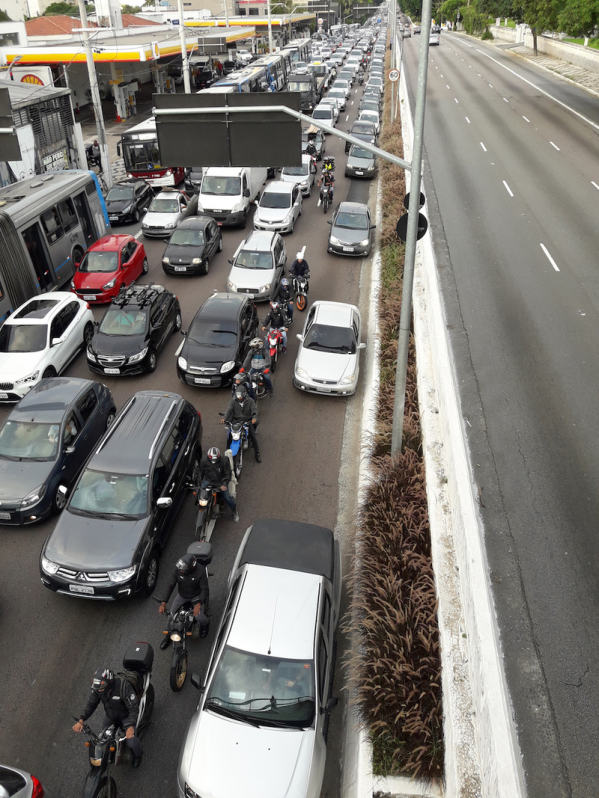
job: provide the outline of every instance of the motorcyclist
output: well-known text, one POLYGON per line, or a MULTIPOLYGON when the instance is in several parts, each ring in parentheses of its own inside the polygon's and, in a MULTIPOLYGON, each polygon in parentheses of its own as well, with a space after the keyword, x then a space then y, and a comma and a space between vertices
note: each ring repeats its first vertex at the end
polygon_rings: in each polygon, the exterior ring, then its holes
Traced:
POLYGON ((335 168, 328 157, 324 163, 321 177, 318 183, 318 187, 321 188, 320 194, 320 198, 322 201, 322 186, 323 184, 328 186, 330 190, 330 203, 333 203, 335 178, 333 170, 335 168))
POLYGON ((125 730, 125 742, 133 754, 132 764, 133 768, 138 768, 142 761, 143 749, 140 740, 135 734, 135 728, 139 718, 139 702, 134 689, 128 681, 115 676, 109 668, 105 667, 97 669, 92 680, 91 693, 83 711, 80 715, 77 723, 72 727, 74 732, 81 732, 85 721, 93 714, 101 702, 105 713, 102 725, 103 730, 113 724, 125 730))
POLYGON ((308 131, 308 142, 306 148, 306 153, 310 156, 311 160, 311 169, 312 173, 316 174, 316 163, 318 152, 315 144, 316 132, 313 125, 308 131))
POLYGON ((270 305, 271 309, 264 320, 263 331, 265 331, 269 328, 277 329, 281 332, 283 340, 283 345, 282 350, 285 354, 287 347, 287 332, 286 328, 287 320, 284 308, 277 302, 271 301, 270 305))
POLYGON ((291 276, 302 276, 308 278, 310 275, 310 268, 308 262, 305 260, 302 252, 298 252, 296 255, 296 260, 294 260, 289 270, 291 276))
POLYGON ((235 501, 229 492, 228 487, 230 481, 232 477, 232 471, 230 463, 227 457, 221 454, 220 450, 216 447, 212 447, 208 449, 207 455, 200 462, 200 475, 202 488, 209 488, 220 492, 223 499, 232 512, 234 522, 238 522, 239 518, 235 501))
POLYGON ((230 401, 221 423, 244 422, 248 422, 248 435, 254 449, 256 462, 261 463, 261 458, 255 430, 257 423, 257 406, 255 401, 249 398, 246 388, 242 386, 236 390, 234 399, 230 401))
POLYGON ((250 341, 250 348, 242 366, 243 371, 252 375, 258 372, 262 374, 270 395, 273 396, 273 387, 271 379, 269 375, 271 362, 269 348, 259 336, 250 341))
MULTIPOLYGON (((255 393, 249 373, 245 373, 249 371, 242 366, 239 372, 234 376, 232 384, 232 397, 234 398, 236 389, 242 385, 246 388, 249 397, 256 400, 255 393)), ((246 362, 251 353, 252 352, 248 352, 248 357, 246 357, 246 362)))
MULTIPOLYGON (((164 614, 166 610, 166 605, 174 588, 178 586, 178 593, 171 605, 170 613, 174 616, 185 603, 191 603, 194 607, 194 618, 200 629, 200 637, 204 638, 208 635, 210 623, 205 612, 205 607, 209 594, 209 586, 205 566, 198 561, 193 554, 184 554, 177 562, 173 569, 168 583, 163 594, 163 598, 158 609, 159 614, 164 614)), ((166 633, 160 645, 161 650, 166 649, 170 643, 170 636, 166 633)))
POLYGON ((284 277, 280 282, 273 296, 273 300, 277 301, 282 304, 288 314, 290 323, 293 321, 293 306, 296 299, 296 293, 289 279, 284 277))

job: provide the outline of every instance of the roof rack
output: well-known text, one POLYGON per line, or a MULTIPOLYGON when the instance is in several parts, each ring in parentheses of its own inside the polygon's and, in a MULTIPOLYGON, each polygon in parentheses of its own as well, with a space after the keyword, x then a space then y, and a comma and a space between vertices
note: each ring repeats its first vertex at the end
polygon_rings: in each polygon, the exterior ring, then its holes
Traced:
POLYGON ((131 286, 127 288, 123 285, 114 299, 113 297, 112 304, 121 308, 130 304, 134 304, 141 308, 151 304, 159 293, 161 293, 162 286, 154 284, 150 284, 146 286, 131 286))

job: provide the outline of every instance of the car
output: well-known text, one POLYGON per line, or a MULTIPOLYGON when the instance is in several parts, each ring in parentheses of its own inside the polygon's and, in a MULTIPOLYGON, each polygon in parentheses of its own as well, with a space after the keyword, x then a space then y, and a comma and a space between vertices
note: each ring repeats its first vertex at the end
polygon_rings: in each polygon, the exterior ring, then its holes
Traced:
POLYGON ((245 65, 249 64, 252 61, 253 55, 249 50, 243 48, 236 50, 235 55, 236 59, 240 62, 245 65))
POLYGON ((193 216, 183 220, 170 237, 162 258, 162 267, 164 272, 168 274, 208 274, 212 258, 223 249, 221 229, 211 217, 205 216, 193 216))
POLYGON ((369 121, 375 125, 375 129, 377 136, 380 131, 380 116, 378 112, 370 110, 363 109, 360 113, 358 121, 369 121))
POLYGON ((134 285, 122 291, 113 301, 96 328, 86 351, 88 367, 92 372, 106 376, 131 376, 155 371, 158 355, 168 340, 169 335, 180 330, 182 325, 181 308, 177 297, 161 285, 134 285))
POLYGON ((141 230, 143 235, 147 237, 157 237, 164 238, 170 236, 174 228, 190 213, 194 212, 197 207, 197 195, 190 199, 183 193, 175 190, 167 191, 163 190, 155 196, 142 221, 141 230))
POLYGON ((62 510, 65 502, 59 486, 73 484, 89 455, 115 417, 116 409, 110 390, 104 385, 89 380, 74 378, 56 377, 40 381, 13 409, 0 429, 0 524, 23 525, 34 523, 62 510))
MULTIPOLYGON (((370 121, 365 121, 357 120, 348 132, 355 137, 370 144, 376 144, 377 133, 375 124, 370 121)), ((352 145, 348 140, 345 144, 345 152, 348 153, 352 145)))
POLYGON ((383 97, 382 90, 377 87, 370 87, 364 91, 359 107, 367 100, 373 100, 379 103, 379 107, 381 106, 383 101, 383 97))
POLYGON ((345 92, 346 100, 350 98, 351 92, 351 85, 350 81, 339 78, 337 78, 331 88, 334 89, 341 90, 345 92))
POLYGON ((368 256, 372 245, 372 231, 375 227, 371 222, 370 210, 367 205, 361 203, 344 201, 338 205, 333 215, 333 219, 327 222, 331 227, 329 235, 327 250, 332 253, 356 256, 368 256))
POLYGON ((199 193, 203 175, 203 167, 190 167, 186 172, 184 181, 185 193, 188 195, 199 193))
POLYGON ((334 99, 339 103, 339 110, 341 111, 345 110, 347 100, 345 91, 341 88, 332 87, 328 93, 326 98, 327 100, 334 99))
POLYGON ((334 109, 327 105, 318 103, 312 114, 313 119, 317 120, 332 127, 334 127, 336 119, 334 109))
POLYGON ((88 303, 97 304, 110 302, 119 292, 123 286, 129 285, 149 271, 149 265, 144 246, 131 235, 123 234, 112 234, 103 237, 90 246, 79 263, 71 281, 71 290, 82 300, 88 303))
POLYGON ((144 181, 132 179, 118 182, 111 187, 105 198, 107 212, 111 224, 130 222, 138 223, 144 209, 148 207, 154 196, 150 185, 144 181))
POLYGON ((316 160, 319 161, 321 160, 326 151, 326 138, 324 132, 314 127, 307 127, 302 129, 302 153, 305 154, 310 139, 308 130, 313 135, 313 139, 316 150, 316 160))
POLYGON ((304 197, 310 197, 315 177, 314 171, 311 169, 312 159, 307 155, 302 155, 302 165, 298 167, 283 167, 280 176, 281 181, 290 183, 299 186, 301 192, 304 197))
POLYGON ((59 375, 77 355, 80 350, 88 345, 94 334, 94 318, 88 304, 68 292, 57 291, 32 298, 19 307, 5 320, 0 328, 0 403, 12 403, 20 401, 41 379, 59 375))
POLYGON ((349 69, 343 69, 339 71, 337 78, 339 80, 345 80, 349 82, 350 86, 353 86, 355 79, 355 73, 353 69, 347 68, 349 69))
POLYGON ((280 234, 271 232, 253 231, 239 246, 230 262, 232 266, 227 281, 227 291, 251 294, 255 301, 270 300, 274 294, 282 277, 287 259, 285 244, 280 234))
POLYGON ((413 31, 414 35, 422 33, 421 32, 421 26, 419 25, 414 25, 413 27, 413 31))
POLYGON ((8 797, 13 798, 45 798, 50 798, 49 794, 45 791, 40 781, 34 776, 22 770, 4 765, 0 765, 0 798, 8 797))
POLYGON ((165 544, 187 491, 188 483, 197 484, 202 453, 202 428, 200 415, 190 403, 177 394, 162 390, 137 392, 121 410, 84 467, 53 530, 43 545, 40 557, 40 576, 44 587, 64 595, 106 601, 125 599, 141 593, 150 596, 157 584, 160 553, 165 544))
POLYGON ((384 81, 383 78, 375 75, 375 76, 369 78, 365 86, 365 90, 371 87, 383 88, 384 81))
POLYGON ((431 31, 429 35, 429 46, 439 46, 440 44, 440 33, 431 31))
POLYGON ((335 122, 339 117, 340 111, 340 107, 339 100, 335 97, 328 96, 320 100, 320 105, 329 105, 334 108, 335 116, 335 122))
POLYGON ((366 150, 358 145, 352 145, 349 152, 345 168, 345 175, 349 177, 358 177, 373 178, 376 174, 376 156, 366 150))
POLYGON ((230 384, 235 373, 239 371, 249 350, 249 343, 258 333, 259 322, 256 307, 248 295, 229 293, 213 293, 202 305, 196 314, 188 330, 182 334, 186 337, 177 351, 177 373, 180 380, 185 383, 197 387, 222 387, 230 384))
POLYGON ((256 200, 256 209, 253 222, 255 230, 274 231, 282 233, 292 233, 297 219, 302 213, 302 193, 298 186, 284 181, 272 181, 266 185, 259 200, 256 200))
POLYGON ((402 32, 402 38, 411 38, 412 34, 411 29, 409 26, 405 26, 402 32))
POLYGON ((359 104, 358 111, 360 115, 362 112, 371 111, 380 114, 380 102, 374 97, 369 95, 359 104))
POLYGON ((293 64, 293 72, 297 74, 307 74, 309 70, 307 62, 298 61, 293 64))
POLYGON ((188 728, 179 758, 177 798, 204 796, 228 798, 242 794, 318 798, 322 788, 327 751, 326 744, 329 715, 338 700, 332 697, 336 629, 340 614, 341 566, 338 543, 330 529, 297 521, 258 519, 246 532, 229 577, 225 609, 211 653, 205 684, 201 686, 197 677, 191 683, 202 688, 201 700, 188 728))

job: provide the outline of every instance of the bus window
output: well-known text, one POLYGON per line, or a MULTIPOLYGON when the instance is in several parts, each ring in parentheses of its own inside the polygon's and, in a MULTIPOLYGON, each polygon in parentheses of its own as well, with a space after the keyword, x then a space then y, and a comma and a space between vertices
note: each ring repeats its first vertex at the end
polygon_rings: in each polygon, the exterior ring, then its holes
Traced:
POLYGON ((84 191, 83 191, 73 197, 74 205, 75 206, 87 247, 88 247, 97 240, 97 236, 94 233, 94 225, 93 227, 84 191))
POLYGON ((42 234, 38 223, 34 223, 30 227, 26 228, 21 232, 36 275, 38 285, 41 291, 45 291, 51 288, 55 284, 42 234))
POLYGON ((53 244, 63 236, 63 229, 57 209, 53 207, 42 213, 40 216, 46 235, 47 240, 49 244, 53 244))
POLYGON ((72 200, 68 198, 58 203, 58 208, 64 231, 66 233, 78 225, 78 220, 72 200))

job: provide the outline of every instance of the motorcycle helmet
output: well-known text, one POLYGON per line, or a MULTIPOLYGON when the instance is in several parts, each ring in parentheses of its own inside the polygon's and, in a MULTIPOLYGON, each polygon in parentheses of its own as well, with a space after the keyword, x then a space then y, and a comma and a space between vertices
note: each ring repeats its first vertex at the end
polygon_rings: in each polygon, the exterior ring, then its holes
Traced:
POLYGON ((207 455, 209 460, 213 463, 219 462, 220 456, 220 450, 216 447, 211 447, 208 451, 207 455))
POLYGON ((244 403, 248 395, 245 386, 239 386, 235 391, 235 400, 242 404, 244 403))
POLYGON ((302 259, 303 261, 303 254, 302 252, 298 252, 296 255, 296 259, 301 261, 302 259))
POLYGON ((284 288, 289 288, 290 284, 288 278, 283 278, 281 281, 281 287, 284 288))
POLYGON ((190 554, 185 554, 177 561, 176 566, 179 574, 183 575, 187 574, 195 568, 196 563, 196 559, 194 555, 190 554))
POLYGON ((273 311, 274 311, 278 310, 279 306, 279 303, 275 301, 274 301, 272 302, 271 303, 271 307, 273 311))
POLYGON ((94 674, 92 681, 92 691, 98 694, 102 694, 111 689, 114 679, 114 673, 108 668, 98 668, 94 674))
POLYGON ((257 337, 251 340, 249 345, 251 349, 256 350, 260 350, 263 346, 263 342, 261 338, 257 337))

